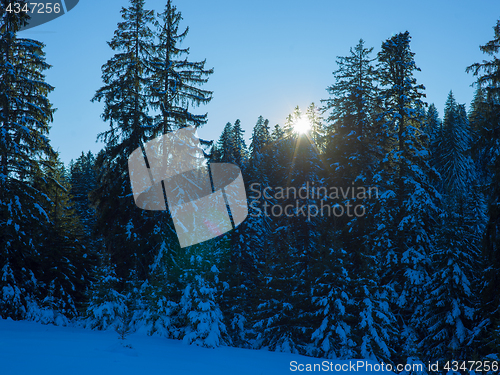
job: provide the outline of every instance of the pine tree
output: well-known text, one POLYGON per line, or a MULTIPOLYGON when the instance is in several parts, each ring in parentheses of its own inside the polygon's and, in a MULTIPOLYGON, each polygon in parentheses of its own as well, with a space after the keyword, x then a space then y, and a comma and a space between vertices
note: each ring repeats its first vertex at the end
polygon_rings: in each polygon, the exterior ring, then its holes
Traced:
POLYGON ((237 119, 233 126, 229 121, 225 126, 221 135, 216 145, 216 156, 217 158, 212 161, 219 162, 224 162, 236 164, 242 169, 248 160, 248 152, 245 140, 244 139, 244 131, 241 127, 241 123, 239 119, 237 119))
POLYGON ((313 302, 318 308, 314 314, 320 318, 320 325, 312 334, 313 344, 317 351, 316 355, 326 358, 335 358, 348 359, 356 357, 356 343, 353 329, 355 325, 354 308, 355 302, 352 298, 352 279, 350 281, 347 251, 341 247, 341 235, 339 230, 330 230, 327 240, 331 243, 330 247, 323 246, 315 264, 314 274, 316 278, 313 284, 313 302))
POLYGON ((323 151, 326 139, 326 135, 323 123, 323 119, 321 115, 319 110, 314 103, 311 103, 306 112, 306 116, 309 123, 310 127, 309 133, 312 140, 319 152, 323 151))
POLYGON ((271 136, 269 132, 269 121, 261 116, 260 115, 253 130, 251 142, 250 147, 251 157, 253 158, 257 155, 259 155, 263 153, 265 147, 269 144, 271 140, 271 136))
POLYGON ((105 149, 96 157, 96 168, 99 172, 97 179, 97 189, 92 192, 93 202, 96 206, 98 216, 97 221, 98 234, 102 236, 105 249, 111 256, 111 260, 117 264, 116 272, 119 279, 127 279, 133 271, 138 271, 138 278, 145 279, 151 258, 150 252, 152 239, 143 235, 150 232, 155 223, 153 214, 137 208, 132 198, 130 182, 128 176, 128 156, 145 142, 151 134, 152 120, 148 113, 149 97, 147 93, 149 82, 147 61, 153 48, 153 33, 149 26, 153 20, 153 12, 144 9, 144 0, 131 0, 129 7, 121 10, 123 20, 119 24, 109 45, 116 54, 102 67, 104 86, 97 91, 92 101, 104 101, 104 110, 102 118, 110 123, 110 129, 100 135, 106 144, 105 149))
POLYGON ((158 42, 154 47, 151 61, 152 81, 149 87, 151 107, 159 112, 155 119, 153 135, 164 134, 175 129, 191 125, 198 127, 207 122, 207 115, 196 115, 189 110, 189 105, 197 106, 208 103, 212 97, 212 91, 203 90, 199 87, 208 81, 208 76, 213 73, 213 69, 205 69, 205 61, 197 62, 188 61, 189 48, 181 48, 180 43, 184 40, 189 30, 188 26, 183 32, 179 30, 182 15, 173 4, 171 0, 167 0, 164 11, 158 14, 159 19, 156 23, 158 42))
POLYGON ((475 63, 468 67, 467 68, 467 72, 471 72, 476 76, 478 76, 477 83, 480 87, 485 87, 488 101, 497 99, 500 92, 499 82, 500 84, 500 60, 494 56, 500 51, 500 20, 498 20, 493 28, 494 30, 494 39, 488 42, 484 45, 479 47, 481 51, 493 57, 492 61, 484 61, 481 63, 475 63), (479 74, 483 71, 483 75, 479 74))
POLYGON ((282 129, 283 133, 283 137, 287 139, 289 138, 293 138, 295 136, 295 132, 294 125, 295 122, 301 114, 300 110, 297 105, 297 107, 295 107, 294 112, 290 114, 286 117, 284 125, 282 129))
POLYGON ((308 320, 304 316, 302 306, 299 307, 299 303, 309 302, 300 299, 295 292, 300 281, 295 278, 298 274, 294 255, 292 256, 293 249, 292 244, 288 241, 290 228, 282 226, 273 231, 269 243, 272 247, 266 258, 267 267, 261 271, 261 282, 259 286, 260 293, 257 308, 254 315, 254 328, 257 334, 254 345, 256 349, 265 348, 274 351, 293 353, 306 353, 307 333, 302 330, 308 325, 308 320))
POLYGON ((500 193, 500 169, 499 146, 500 132, 497 125, 500 118, 500 61, 497 56, 500 50, 500 19, 494 27, 494 38, 480 47, 481 51, 492 57, 490 60, 468 66, 467 71, 477 76, 477 84, 482 91, 476 95, 474 106, 474 124, 480 124, 480 134, 482 139, 487 140, 486 144, 475 146, 476 153, 486 155, 487 178, 484 183, 487 202, 487 212, 488 220, 484 236, 484 243, 481 256, 486 267, 482 277, 482 295, 484 310, 482 314, 482 323, 485 327, 487 333, 483 335, 483 354, 498 353, 500 341, 500 298, 496 289, 500 281, 500 212, 498 208, 500 193))
MULTIPOLYGON (((181 289, 179 279, 180 270, 175 261, 176 255, 173 251, 174 247, 169 245, 167 241, 163 240, 160 248, 151 266, 149 280, 143 284, 141 294, 144 298, 145 310, 142 319, 147 332, 150 336, 154 334, 169 338, 176 339, 182 338, 183 328, 179 322, 180 306, 180 295, 181 289)), ((166 239, 169 237, 166 233, 163 237, 166 239)))
POLYGON ((76 213, 82 226, 83 232, 82 242, 89 252, 93 255, 94 251, 98 245, 94 233, 96 229, 95 226, 96 215, 95 208, 92 206, 89 195, 96 187, 96 182, 95 157, 89 150, 86 155, 82 152, 80 157, 74 163, 72 160, 69 167, 72 201, 76 213))
MULTIPOLYGON (((51 66, 45 61, 44 44, 35 40, 24 38, 19 38, 17 34, 21 27, 27 23, 28 17, 23 11, 19 13, 2 11, 0 26, 0 195, 0 316, 7 318, 22 319, 37 312, 43 293, 39 284, 41 279, 40 258, 44 239, 43 232, 50 220, 45 207, 50 204, 49 199, 35 184, 35 180, 42 175, 42 159, 54 154, 47 136, 54 109, 46 96, 54 89, 46 83, 44 73, 51 66)), ((4 0, 0 4, 3 11, 9 3, 4 0)), ((19 1, 21 8, 25 5, 25 1, 19 1)))
MULTIPOLYGON (((189 48, 181 48, 181 44, 187 35, 190 28, 181 29, 182 16, 180 11, 168 0, 163 11, 157 14, 158 19, 155 23, 157 40, 148 61, 151 75, 149 85, 145 88, 150 95, 149 104, 156 114, 154 118, 152 136, 158 136, 188 126, 200 127, 207 122, 207 114, 196 115, 190 108, 209 103, 213 93, 200 87, 207 82, 214 69, 205 69, 205 61, 194 62, 188 60, 189 48)), ((146 307, 145 320, 151 333, 158 333, 168 337, 180 338, 183 333, 182 319, 175 317, 180 314, 181 304, 181 283, 179 279, 189 264, 182 261, 184 257, 180 251, 170 213, 167 208, 167 213, 154 214, 155 222, 152 229, 156 236, 156 244, 152 244, 151 252, 154 256, 149 269, 149 278, 145 292, 146 307)), ((211 162, 224 156, 212 148, 211 162)), ((203 146, 212 146, 211 142, 200 140, 203 146)))
POLYGON ((492 108, 487 103, 484 91, 481 87, 477 87, 476 91, 470 107, 469 118, 471 129, 472 138, 471 149, 471 154, 477 170, 478 172, 478 176, 485 192, 488 190, 484 188, 488 183, 490 177, 489 164, 492 159, 492 153, 494 150, 490 144, 495 131, 494 126, 491 122, 492 108))
POLYGON ((263 196, 265 186, 261 186, 261 205, 253 205, 260 209, 263 216, 270 215, 269 221, 264 227, 269 235, 267 240, 260 240, 263 246, 260 250, 258 259, 262 268, 259 273, 259 287, 262 291, 258 297, 257 310, 254 317, 254 327, 257 332, 256 347, 266 347, 272 350, 311 354, 312 350, 309 345, 311 336, 316 328, 313 323, 314 313, 311 290, 314 277, 313 271, 316 254, 320 251, 318 225, 319 218, 315 205, 319 207, 319 199, 311 195, 311 187, 320 182, 320 154, 306 134, 298 134, 294 128, 296 121, 300 121, 302 114, 298 105, 287 118, 289 134, 271 144, 268 155, 273 158, 273 164, 269 169, 266 177, 258 177, 259 182, 269 183, 270 187, 281 187, 286 191, 309 191, 306 197, 291 193, 284 193, 281 198, 263 196), (309 206, 311 209, 311 217, 307 216, 309 206))
POLYGON ((271 135, 271 137, 273 141, 277 141, 284 137, 284 132, 280 125, 278 124, 276 124, 271 135))
POLYGON ((374 160, 373 155, 368 155, 370 146, 376 145, 370 134, 375 113, 375 102, 378 91, 375 85, 376 71, 372 63, 375 60, 370 57, 373 48, 365 48, 362 38, 354 49, 350 49, 350 55, 345 57, 337 57, 338 70, 334 72, 336 83, 326 88, 332 98, 321 101, 325 103, 322 111, 331 111, 327 120, 329 124, 328 133, 331 138, 327 143, 326 156, 329 166, 338 177, 337 185, 344 186, 351 183, 355 177, 364 179, 373 165, 374 160))
POLYGON ((115 268, 112 264, 109 255, 103 253, 100 259, 100 263, 96 265, 96 269, 94 273, 96 279, 89 293, 89 303, 85 315, 84 325, 92 329, 97 329, 101 330, 110 329, 120 330, 122 327, 122 317, 127 314, 126 295, 120 293, 122 281, 116 275, 115 268))
POLYGON ((439 149, 439 155, 436 161, 436 167, 442 176, 445 190, 448 194, 452 192, 457 195, 464 195, 470 183, 475 183, 476 178, 472 174, 474 170, 470 152, 471 136, 468 119, 463 107, 457 104, 452 93, 450 91, 445 107, 445 115, 443 123, 438 136, 436 138, 437 143, 436 148, 439 149))
POLYGON ((431 255, 434 267, 432 278, 427 287, 429 291, 424 313, 425 335, 422 345, 429 360, 448 360, 471 357, 473 353, 472 343, 477 303, 477 282, 475 274, 480 267, 478 260, 480 240, 479 234, 484 230, 484 200, 480 192, 476 191, 478 179, 471 156, 471 134, 468 119, 463 105, 458 105, 450 91, 446 104, 444 120, 439 133, 436 148, 440 150, 437 160, 437 169, 441 176, 441 193, 444 197, 444 211, 438 230, 436 248, 431 255))
MULTIPOLYGON (((252 313, 256 307, 255 301, 259 282, 259 263, 262 259, 268 247, 268 237, 270 233, 271 217, 257 213, 268 200, 261 195, 258 199, 253 199, 255 191, 247 198, 250 205, 248 217, 230 234, 230 263, 226 269, 228 289, 224 294, 224 312, 229 322, 228 329, 234 344, 241 347, 250 347, 251 335, 252 313)), ((251 158, 243 170, 245 184, 247 189, 260 191, 268 186, 274 167, 270 159, 272 155, 268 122, 260 115, 253 130, 251 149, 251 158)))
POLYGON ((234 139, 232 135, 233 133, 233 129, 232 125, 229 121, 225 126, 216 146, 217 146, 217 151, 216 158, 212 161, 221 162, 233 162, 234 150, 234 139))
POLYGON ((40 190, 50 199, 50 204, 45 207, 50 221, 44 228, 44 238, 43 249, 39 254, 40 265, 44 275, 40 278, 41 285, 46 292, 42 301, 42 306, 45 311, 41 316, 33 316, 33 319, 40 319, 46 322, 66 321, 67 318, 76 318, 83 309, 83 304, 89 283, 89 269, 91 265, 87 252, 81 241, 83 229, 72 206, 70 192, 71 188, 67 174, 63 165, 56 154, 44 163, 43 174, 36 184, 40 186, 40 190))
POLYGON ((416 314, 421 310, 425 294, 425 285, 429 282, 430 262, 429 256, 433 251, 433 232, 439 212, 438 206, 439 196, 432 183, 436 176, 435 172, 429 165, 429 154, 426 142, 427 136, 422 132, 423 122, 423 85, 418 85, 413 75, 413 71, 418 71, 414 59, 414 54, 410 49, 410 34, 406 32, 397 34, 384 42, 378 55, 379 63, 381 90, 380 99, 383 110, 377 120, 377 135, 385 144, 387 150, 374 178, 380 190, 379 206, 373 214, 375 228, 371 239, 384 267, 382 282, 390 292, 389 298, 394 311, 399 310, 401 339, 400 346, 395 342, 391 347, 396 349, 404 358, 416 356, 416 330, 420 323, 416 319, 416 314))
POLYGON ((237 119, 234 124, 232 128, 232 135, 231 133, 232 138, 233 152, 232 161, 241 168, 243 167, 246 162, 248 158, 248 153, 245 140, 244 139, 244 131, 241 127, 241 123, 239 119, 237 119))
POLYGON ((217 267, 213 265, 208 272, 204 272, 204 275, 196 274, 193 279, 186 287, 180 303, 181 309, 181 314, 185 315, 187 319, 183 341, 189 344, 193 344, 210 348, 214 348, 231 342, 224 322, 224 318, 219 306, 218 301, 220 298, 218 288, 219 281, 218 277, 219 271, 217 267))
POLYGON ((423 131, 427 134, 428 138, 429 151, 431 155, 431 166, 435 167, 440 157, 439 153, 440 151, 437 145, 441 137, 440 133, 442 129, 438 111, 433 103, 429 105, 428 110, 426 114, 425 123, 423 131))
MULTIPOLYGON (((350 56, 337 58, 338 70, 334 72, 336 83, 326 89, 331 95, 322 111, 331 111, 327 121, 328 138, 325 143, 325 156, 327 172, 326 179, 330 185, 350 189, 364 188, 369 184, 379 185, 372 180, 373 170, 380 164, 379 159, 384 150, 380 138, 376 137, 375 129, 378 112, 378 103, 377 73, 370 55, 373 49, 364 47, 364 41, 360 40, 357 46, 350 50, 350 56)), ((345 324, 348 324, 349 330, 344 339, 343 351, 348 350, 356 356, 387 361, 391 359, 394 352, 393 343, 395 320, 391 307, 388 303, 388 288, 381 283, 382 260, 375 250, 368 235, 377 224, 373 217, 377 211, 376 202, 368 202, 363 198, 349 195, 331 202, 346 207, 364 207, 365 214, 360 216, 351 214, 328 218, 322 231, 331 231, 330 226, 338 228, 336 241, 340 249, 345 252, 343 263, 346 274, 345 281, 349 296, 344 298, 345 311, 345 324), (345 344, 350 342, 356 342, 355 346, 345 344)), ((336 331, 329 330, 329 335, 337 335, 336 331)))

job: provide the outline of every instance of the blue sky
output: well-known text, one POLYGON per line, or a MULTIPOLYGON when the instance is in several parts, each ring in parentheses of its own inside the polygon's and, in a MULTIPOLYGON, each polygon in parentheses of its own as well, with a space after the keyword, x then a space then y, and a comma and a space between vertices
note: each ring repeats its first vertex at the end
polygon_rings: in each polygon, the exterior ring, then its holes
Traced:
MULTIPOLYGON (((410 2, 400 1, 331 1, 255 0, 250 1, 202 0, 178 0, 173 2, 183 14, 183 25, 191 28, 183 45, 191 48, 190 60, 207 60, 207 66, 216 70, 204 88, 214 91, 214 98, 208 105, 196 109, 197 113, 208 113, 208 122, 198 133, 204 139, 218 139, 224 125, 239 118, 248 138, 259 115, 269 119, 272 126, 277 123, 283 124, 286 117, 297 104, 304 110, 312 101, 320 106, 320 100, 327 98, 326 87, 332 83, 336 56, 346 56, 362 37, 367 47, 374 47, 374 58, 382 42, 396 33, 408 30, 412 37, 412 47, 417 65, 423 70, 415 75, 418 81, 426 86, 427 102, 435 103, 441 115, 448 92, 452 89, 458 102, 469 104, 473 97, 472 76, 465 73, 466 66, 485 58, 478 48, 493 37, 493 27, 500 15, 500 0, 483 0, 479 2, 442 0, 410 2)), ((56 108, 50 136, 54 148, 60 152, 61 159, 66 163, 88 150, 96 152, 103 146, 96 142, 96 135, 110 126, 101 120, 102 104, 89 102, 96 90, 101 87, 101 67, 113 54, 106 42, 110 41, 120 19, 120 8, 129 4, 127 0, 80 0, 79 4, 67 14, 46 24, 21 32, 19 36, 36 39, 46 43, 46 61, 53 66, 47 73, 47 82, 55 87, 49 98, 56 108)), ((146 0, 146 8, 163 11, 165 0, 146 0)))

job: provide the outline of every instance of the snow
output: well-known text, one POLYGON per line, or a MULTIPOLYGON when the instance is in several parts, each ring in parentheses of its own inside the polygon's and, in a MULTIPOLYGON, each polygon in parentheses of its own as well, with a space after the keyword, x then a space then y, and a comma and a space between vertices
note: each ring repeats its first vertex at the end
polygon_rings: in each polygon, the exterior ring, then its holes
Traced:
MULTIPOLYGON (((186 344, 181 341, 148 336, 140 333, 132 334, 122 341, 117 333, 112 331, 95 331, 77 327, 61 327, 25 321, 16 321, 0 319, 0 359, 1 375, 47 375, 89 375, 112 374, 129 375, 145 374, 186 375, 192 374, 215 375, 233 374, 244 375, 275 375, 297 373, 311 373, 307 371, 299 371, 299 365, 320 365, 324 362, 330 364, 350 364, 350 361, 336 361, 307 357, 293 354, 226 347, 211 349, 186 344)), ((359 370, 356 374, 370 374, 375 372, 368 372, 359 370)), ((392 372, 382 372, 388 374, 392 372)))

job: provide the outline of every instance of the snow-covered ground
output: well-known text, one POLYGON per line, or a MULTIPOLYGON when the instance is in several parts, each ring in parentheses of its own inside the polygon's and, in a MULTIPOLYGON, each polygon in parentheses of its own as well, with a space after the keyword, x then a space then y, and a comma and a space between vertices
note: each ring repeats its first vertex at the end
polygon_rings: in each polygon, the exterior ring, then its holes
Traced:
MULTIPOLYGON (((149 374, 160 375, 191 374, 214 375, 245 375, 311 373, 306 366, 317 364, 315 373, 347 373, 343 371, 335 371, 335 366, 347 368, 349 361, 329 361, 291 354, 271 352, 263 350, 251 350, 227 347, 209 349, 188 345, 180 341, 148 336, 138 333, 129 335, 123 344, 115 331, 94 331, 76 327, 60 327, 24 321, 20 322, 0 319, 0 375, 7 375, 115 375, 140 375, 149 374)), ((361 369, 355 374, 391 374, 388 372, 374 371, 366 372, 361 369)))

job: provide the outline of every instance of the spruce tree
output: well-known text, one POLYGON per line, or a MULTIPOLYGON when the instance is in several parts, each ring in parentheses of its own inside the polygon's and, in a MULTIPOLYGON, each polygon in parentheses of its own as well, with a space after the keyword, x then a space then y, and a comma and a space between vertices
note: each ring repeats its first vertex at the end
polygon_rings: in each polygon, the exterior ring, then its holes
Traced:
POLYGON ((426 136, 423 132, 423 86, 418 84, 413 75, 417 68, 414 59, 414 54, 410 49, 410 36, 408 32, 396 34, 382 44, 382 50, 378 53, 381 89, 380 99, 383 110, 379 115, 377 121, 377 137, 384 142, 385 154, 374 178, 380 192, 379 205, 373 215, 375 225, 371 241, 384 265, 381 282, 387 286, 392 307, 400 318, 398 330, 402 341, 391 344, 404 358, 416 356, 417 329, 421 323, 415 319, 421 309, 425 296, 425 285, 429 282, 430 265, 430 255, 433 251, 434 229, 439 211, 438 204, 439 196, 433 185, 436 174, 429 164, 429 155, 426 136))
POLYGON ((251 157, 254 158, 254 156, 259 155, 263 153, 264 149, 271 140, 269 130, 269 121, 265 119, 260 115, 255 126, 254 127, 250 147, 251 157))
POLYGON ((477 314, 476 307, 478 305, 476 271, 480 269, 479 256, 480 234, 484 229, 484 200, 480 191, 477 191, 477 176, 471 156, 471 134, 468 119, 463 105, 458 105, 450 91, 446 104, 444 120, 437 138, 436 149, 440 150, 437 160, 437 169, 441 176, 440 192, 444 198, 443 214, 439 221, 436 246, 431 255, 433 266, 433 275, 427 286, 429 296, 426 300, 424 312, 425 336, 422 342, 422 346, 429 360, 448 360, 471 357, 473 353, 472 345, 475 320, 477 314))
POLYGON ((279 140, 284 136, 284 132, 282 128, 279 124, 276 124, 272 131, 271 136, 272 140, 275 141, 279 140))
POLYGON ((314 103, 311 103, 307 109, 306 114, 307 119, 310 125, 309 134, 315 146, 318 150, 319 153, 323 152, 324 147, 326 139, 326 134, 324 126, 322 117, 319 110, 314 103))
POLYGON ((222 345, 231 343, 226 327, 224 323, 224 318, 217 301, 220 299, 217 285, 219 281, 218 276, 219 271, 215 265, 204 275, 196 275, 193 281, 186 286, 181 302, 181 313, 187 317, 187 324, 183 341, 187 343, 210 348, 214 348, 222 345))
POLYGON ((129 7, 121 10, 122 18, 109 45, 116 54, 102 67, 102 77, 104 84, 95 94, 93 101, 104 101, 104 111, 101 117, 110 124, 110 129, 98 136, 106 143, 105 149, 96 157, 96 168, 99 172, 97 179, 97 188, 92 194, 98 215, 96 224, 106 250, 111 256, 111 260, 117 264, 116 272, 119 279, 127 279, 133 271, 137 271, 140 278, 146 278, 151 257, 151 239, 144 235, 150 233, 154 225, 154 215, 135 206, 132 196, 130 182, 128 175, 128 157, 136 148, 141 147, 151 133, 152 119, 148 113, 149 97, 146 90, 149 85, 148 66, 147 62, 153 47, 153 33, 150 27, 154 12, 144 9, 144 0, 131 0, 129 7))
POLYGON ((189 110, 189 105, 196 106, 208 103, 212 97, 212 92, 199 87, 207 82, 209 75, 213 73, 213 69, 205 69, 205 61, 196 62, 188 61, 189 48, 181 48, 180 44, 184 40, 189 30, 187 26, 183 31, 179 29, 182 15, 173 4, 171 0, 167 0, 164 11, 158 14, 158 19, 155 23, 158 41, 153 48, 150 61, 151 77, 151 83, 147 86, 150 94, 150 104, 158 113, 155 117, 154 130, 152 135, 165 134, 170 131, 183 127, 191 125, 198 127, 207 122, 207 114, 198 115, 189 110))
POLYGON ((117 277, 114 266, 111 261, 109 254, 103 253, 99 259, 99 263, 95 265, 94 274, 95 280, 89 292, 89 300, 87 309, 85 313, 84 325, 89 328, 102 330, 109 329, 120 329, 122 326, 122 319, 127 313, 126 295, 120 292, 123 290, 122 281, 117 277))
POLYGON ((196 115, 189 110, 189 106, 208 103, 212 93, 200 88, 212 70, 204 70, 204 62, 191 62, 187 60, 188 49, 179 48, 188 31, 178 32, 182 14, 168 0, 165 9, 155 21, 154 12, 144 9, 144 0, 131 0, 130 7, 122 9, 123 22, 119 23, 113 39, 109 44, 116 53, 103 67, 103 80, 105 85, 97 91, 94 100, 103 100, 105 105, 103 119, 110 122, 111 129, 101 135, 107 146, 97 157, 95 166, 98 170, 97 187, 92 194, 98 215, 97 226, 103 239, 105 251, 111 255, 111 263, 116 265, 116 292, 128 298, 138 295, 136 304, 127 303, 127 312, 132 308, 137 309, 129 320, 133 326, 141 320, 149 325, 151 333, 158 331, 168 334, 169 309, 164 306, 174 306, 181 298, 171 285, 178 285, 175 280, 181 272, 179 246, 170 212, 156 212, 139 209, 132 198, 127 162, 130 154, 152 138, 189 125, 200 126, 206 122, 206 115, 196 115), (160 274, 166 285, 159 285, 155 280, 160 274), (158 306, 157 312, 164 315, 150 314, 158 306))
MULTIPOLYGON (((54 89, 45 80, 44 72, 51 66, 45 60, 44 44, 35 40, 18 37, 18 30, 27 23, 28 15, 23 12, 18 13, 4 11, 10 2, 2 0, 0 5, 2 9, 0 27, 0 228, 0 315, 4 318, 22 319, 37 311, 44 292, 39 284, 42 277, 40 257, 45 237, 44 232, 50 221, 46 207, 50 204, 50 200, 35 184, 35 180, 43 174, 41 161, 54 154, 47 136, 54 109, 46 96, 54 89)), ((21 8, 25 5, 26 1, 19 1, 21 8)))
POLYGON ((268 240, 270 235, 272 218, 262 214, 263 205, 270 202, 260 193, 264 188, 270 186, 274 166, 271 161, 272 155, 268 122, 260 115, 253 130, 250 159, 243 170, 246 187, 248 193, 249 214, 245 221, 236 228, 230 235, 230 263, 226 270, 229 288, 224 295, 224 302, 227 307, 225 312, 229 321, 228 330, 231 335, 235 345, 249 348, 251 339, 251 327, 253 316, 252 312, 256 309, 256 301, 258 293, 259 277, 259 267, 265 262, 264 258, 269 250, 268 240), (254 190, 259 190, 260 197, 256 198, 254 190))
POLYGON ((370 136, 375 115, 375 102, 378 91, 375 85, 376 79, 376 70, 373 65, 374 59, 370 56, 374 48, 366 48, 362 38, 354 49, 350 48, 350 56, 337 57, 338 70, 334 72, 336 83, 326 88, 331 98, 321 101, 325 103, 322 111, 329 111, 328 122, 328 133, 332 139, 327 142, 326 156, 329 166, 338 178, 337 183, 343 186, 350 183, 356 178, 366 178, 368 172, 374 161, 373 156, 368 155, 369 147, 377 145, 372 140, 370 136))
POLYGON ((294 124, 301 115, 301 111, 300 110, 297 105, 297 107, 295 107, 293 112, 291 113, 286 117, 284 125, 282 129, 283 133, 283 137, 287 139, 289 138, 293 138, 295 137, 295 133, 294 124))
POLYGON ((500 118, 500 61, 497 56, 500 50, 500 19, 494 27, 494 38, 480 47, 482 52, 490 56, 489 60, 469 66, 466 70, 477 76, 477 84, 480 91, 476 96, 474 104, 474 127, 481 123, 480 132, 481 138, 487 141, 484 145, 480 144, 475 147, 477 153, 485 155, 487 174, 485 185, 485 193, 487 201, 487 213, 488 219, 484 235, 484 242, 481 255, 486 266, 482 276, 482 297, 484 309, 482 313, 482 323, 487 331, 484 335, 482 351, 484 355, 492 353, 498 354, 498 348, 500 344, 500 298, 496 288, 500 281, 500 222, 500 212, 498 205, 500 194, 500 169, 499 146, 500 133, 498 125, 500 118))
POLYGON ((72 201, 76 215, 77 215, 82 226, 83 232, 82 242, 92 257, 99 246, 94 234, 96 229, 95 227, 96 215, 95 208, 92 206, 89 195, 96 187, 96 182, 95 157, 89 150, 86 155, 82 152, 80 157, 75 162, 71 161, 69 169, 71 189, 72 201))
POLYGON ((233 162, 234 150, 233 126, 229 121, 225 126, 216 146, 217 146, 216 153, 213 161, 220 162, 233 162))
POLYGON ((439 146, 438 145, 442 138, 442 133, 441 119, 439 118, 439 114, 434 104, 430 104, 425 118, 424 128, 423 130, 428 137, 428 143, 431 160, 431 164, 434 168, 438 164, 440 159, 441 159, 439 146))
POLYGON ((241 123, 239 119, 237 119, 234 124, 232 128, 232 134, 233 154, 232 161, 241 168, 243 167, 246 162, 248 158, 248 153, 245 140, 244 139, 244 131, 241 126, 241 123))
MULTIPOLYGON (((151 135, 155 137, 189 126, 200 127, 207 123, 207 114, 196 114, 192 108, 209 103, 212 97, 212 92, 202 88, 214 70, 205 68, 206 61, 188 61, 190 49, 181 46, 190 28, 181 28, 182 13, 168 0, 163 11, 157 14, 157 19, 154 23, 157 39, 148 62, 149 66, 150 81, 145 91, 149 93, 149 104, 154 113, 153 127, 151 135)), ((150 264, 148 286, 145 298, 148 304, 146 312, 148 324, 153 324, 152 329, 167 336, 177 338, 187 334, 182 326, 182 318, 174 318, 181 309, 181 291, 186 288, 186 283, 180 279, 188 272, 191 276, 187 282, 199 287, 193 279, 210 280, 200 268, 195 268, 196 274, 191 274, 192 262, 185 262, 185 255, 180 251, 169 209, 165 212, 155 216, 155 223, 152 231, 157 234, 156 241, 151 250, 155 260, 150 264)), ((199 295, 191 293, 183 296, 183 302, 197 304, 195 300, 199 295)), ((214 241, 209 241, 205 244, 199 244, 201 248, 211 247, 214 241)), ((200 140, 202 146, 212 146, 211 142, 200 140)), ((214 162, 219 156, 216 149, 211 158, 214 162)), ((218 305, 220 294, 210 295, 218 298, 212 302, 218 305)), ((223 340, 210 342, 214 346, 221 344, 223 340)), ((201 341, 185 339, 190 343, 201 341)), ((199 294, 206 290, 200 286, 199 294)), ((220 322, 220 329, 224 330, 223 322, 220 322)), ((215 325, 208 328, 209 330, 219 326, 215 325)), ((201 322, 200 329, 205 323, 201 322)), ((190 323, 188 318, 185 323, 190 323)))
POLYGON ((71 202, 71 186, 65 168, 56 153, 44 162, 43 175, 36 182, 42 192, 50 199, 50 203, 45 208, 50 221, 44 229, 44 238, 43 249, 39 254, 40 264, 43 274, 40 281, 46 294, 43 295, 42 306, 45 311, 43 319, 47 320, 64 322, 68 318, 75 318, 82 312, 90 277, 89 270, 91 266, 89 253, 82 243, 83 229, 71 202))
POLYGON ((321 220, 314 206, 319 206, 319 200, 311 194, 311 187, 320 183, 320 154, 307 134, 298 134, 293 126, 301 119, 302 114, 298 105, 287 118, 287 131, 282 138, 272 143, 268 149, 273 158, 273 166, 270 168, 266 179, 261 177, 261 181, 269 183, 270 187, 281 187, 284 191, 279 198, 264 194, 263 187, 260 192, 262 206, 258 206, 264 216, 269 215, 268 224, 263 227, 268 228, 268 239, 259 241, 265 246, 259 251, 259 260, 261 267, 259 274, 259 285, 263 292, 259 295, 254 327, 257 332, 256 347, 267 347, 272 350, 311 354, 312 350, 308 345, 315 328, 313 322, 315 309, 312 300, 312 283, 314 283, 314 265, 317 254, 320 250, 318 224, 321 220), (295 194, 299 191, 309 191, 306 195, 295 194), (308 207, 311 207, 312 216, 308 216, 308 207), (290 291, 288 296, 283 291, 290 291))
POLYGON ((491 176, 489 169, 489 164, 492 159, 492 153, 495 150, 491 146, 492 137, 495 131, 491 121, 493 108, 487 104, 486 97, 484 91, 481 87, 477 87, 475 93, 474 97, 470 106, 469 117, 472 137, 471 150, 472 157, 477 169, 481 184, 486 193, 489 180, 491 176))
MULTIPOLYGON (((346 291, 342 302, 345 310, 343 318, 349 329, 343 329, 345 336, 342 340, 344 354, 348 350, 356 356, 389 361, 394 351, 392 340, 394 333, 395 319, 391 308, 388 303, 388 291, 386 286, 381 283, 382 261, 370 241, 369 234, 377 224, 373 217, 377 209, 376 203, 349 194, 328 203, 354 207, 362 205, 367 212, 363 215, 345 214, 340 217, 329 217, 322 230, 326 232, 334 232, 331 227, 336 227, 336 246, 344 252, 343 265, 346 274, 344 281, 346 291), (356 346, 347 345, 354 341, 356 346)), ((334 72, 336 83, 327 88, 331 97, 325 101, 324 111, 331 111, 327 120, 327 138, 325 143, 326 179, 330 185, 349 189, 364 188, 370 185, 378 185, 372 179, 373 171, 379 164, 379 159, 384 150, 374 131, 379 110, 378 105, 377 71, 370 56, 373 49, 364 47, 364 41, 360 40, 349 56, 337 58, 338 70, 334 72)), ((339 296, 323 296, 332 305, 339 296)), ((333 325, 327 333, 333 337, 337 334, 333 325)))
POLYGON ((353 316, 355 303, 353 299, 352 281, 349 274, 348 252, 342 246, 340 230, 330 230, 326 238, 330 245, 320 247, 314 269, 315 280, 313 284, 313 295, 312 300, 317 309, 315 313, 319 324, 311 336, 316 351, 315 355, 326 358, 352 359, 358 355, 356 349, 361 346, 356 343, 354 331, 355 327, 355 316, 353 316))

